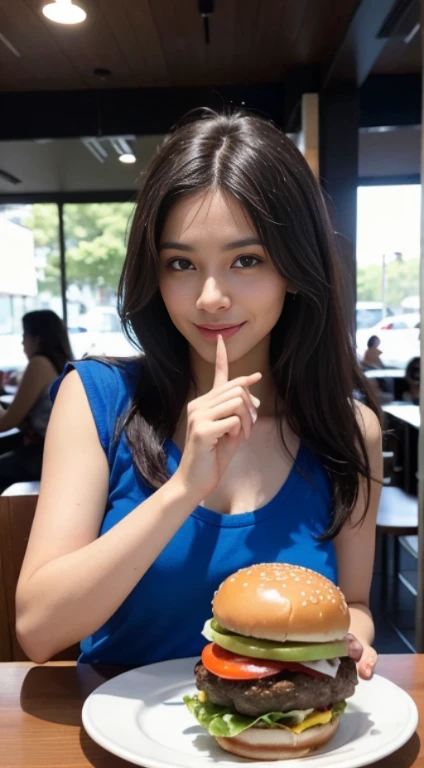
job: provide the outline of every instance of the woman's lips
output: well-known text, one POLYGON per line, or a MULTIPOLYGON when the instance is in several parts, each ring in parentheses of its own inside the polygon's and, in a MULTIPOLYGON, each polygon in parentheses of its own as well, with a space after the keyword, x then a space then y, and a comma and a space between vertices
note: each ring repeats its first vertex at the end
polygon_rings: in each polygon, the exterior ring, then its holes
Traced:
POLYGON ((228 338, 236 334, 242 328, 245 323, 242 324, 225 328, 217 329, 208 329, 200 326, 196 326, 202 335, 206 338, 212 340, 217 340, 218 335, 222 335, 223 339, 228 338))

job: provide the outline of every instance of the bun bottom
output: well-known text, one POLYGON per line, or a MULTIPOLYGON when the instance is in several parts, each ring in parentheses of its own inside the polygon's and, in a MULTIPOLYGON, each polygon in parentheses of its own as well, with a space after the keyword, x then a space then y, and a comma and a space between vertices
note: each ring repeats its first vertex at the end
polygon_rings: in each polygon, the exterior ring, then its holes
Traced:
POLYGON ((283 729, 249 728, 235 737, 215 737, 219 745, 228 752, 247 758, 266 761, 291 759, 303 757, 325 744, 332 738, 336 731, 339 723, 339 718, 335 716, 330 723, 309 728, 299 734, 283 729))

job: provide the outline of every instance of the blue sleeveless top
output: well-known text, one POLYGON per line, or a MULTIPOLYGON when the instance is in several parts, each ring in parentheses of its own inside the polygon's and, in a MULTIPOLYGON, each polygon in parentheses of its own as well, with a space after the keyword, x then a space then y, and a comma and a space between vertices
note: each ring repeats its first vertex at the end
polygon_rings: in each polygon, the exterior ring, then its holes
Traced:
MULTIPOLYGON (((264 562, 286 562, 313 568, 337 584, 337 566, 333 542, 320 542, 315 539, 329 527, 332 500, 328 479, 321 463, 301 444, 296 463, 284 484, 271 501, 257 510, 233 515, 221 514, 201 506, 196 507, 120 607, 103 626, 81 643, 80 662, 142 665, 164 660, 199 655, 206 641, 201 634, 204 622, 211 617, 211 602, 214 592, 225 578, 237 569, 264 562)), ((110 474, 109 495, 100 531, 101 536, 121 520, 152 493, 135 471, 130 450, 124 432, 117 441, 113 440, 116 421, 127 409, 134 393, 140 369, 140 360, 125 361, 120 367, 99 361, 89 360, 68 364, 60 378, 52 384, 51 395, 53 401, 63 378, 73 367, 77 370, 85 389, 102 447, 108 459, 110 474)), ((169 472, 173 475, 179 464, 182 454, 171 439, 165 443, 169 472)))

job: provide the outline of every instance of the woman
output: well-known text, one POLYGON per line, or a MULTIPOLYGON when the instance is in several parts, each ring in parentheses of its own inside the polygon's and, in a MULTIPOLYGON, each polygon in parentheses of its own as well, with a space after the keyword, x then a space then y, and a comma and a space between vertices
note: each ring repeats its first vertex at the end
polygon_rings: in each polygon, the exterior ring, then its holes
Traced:
POLYGON ((71 361, 73 357, 65 325, 61 319, 51 310, 37 310, 25 314, 22 320, 23 328, 23 348, 29 362, 25 370, 15 397, 7 410, 0 406, 0 434, 18 426, 21 432, 14 449, 0 455, 0 489, 4 489, 14 482, 40 480, 44 440, 51 409, 49 389, 54 380, 61 374, 67 362, 71 361))
POLYGON ((363 370, 377 369, 385 367, 381 359, 382 352, 379 347, 381 342, 379 337, 373 334, 368 340, 367 344, 367 348, 364 353, 362 361, 362 366, 363 370))
POLYGON ((215 589, 228 574, 251 563, 279 560, 309 566, 340 584, 352 611, 350 654, 360 661, 360 674, 370 676, 376 660, 368 601, 373 565, 376 515, 382 475, 381 431, 376 412, 353 401, 352 391, 366 389, 343 318, 338 261, 323 197, 309 167, 294 145, 269 122, 249 115, 220 116, 208 112, 203 119, 188 122, 167 139, 149 167, 134 218, 119 289, 120 313, 127 333, 137 338, 145 356, 119 365, 86 360, 71 367, 53 389, 55 403, 47 436, 40 499, 17 591, 17 633, 26 654, 40 663, 67 646, 83 639, 80 660, 138 664, 198 654, 205 642, 200 633, 215 589))
POLYGON ((409 401, 416 405, 419 405, 420 391, 420 357, 414 357, 409 362, 406 368, 405 375, 406 386, 407 388, 402 397, 403 400, 409 401))

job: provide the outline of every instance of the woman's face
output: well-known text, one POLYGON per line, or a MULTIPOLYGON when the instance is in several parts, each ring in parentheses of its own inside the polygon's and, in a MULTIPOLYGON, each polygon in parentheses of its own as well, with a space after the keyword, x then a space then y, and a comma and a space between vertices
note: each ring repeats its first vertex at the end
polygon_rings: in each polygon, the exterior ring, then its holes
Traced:
POLYGON ((262 342, 268 343, 270 333, 281 314, 287 290, 287 281, 279 275, 261 243, 253 225, 244 209, 234 197, 217 192, 195 193, 179 200, 171 210, 165 222, 160 242, 160 290, 172 322, 202 359, 214 363, 218 330, 206 332, 198 329, 201 325, 240 326, 239 330, 223 331, 229 362, 241 359, 262 342))
POLYGON ((37 353, 38 345, 39 342, 38 337, 35 337, 29 334, 24 331, 23 334, 23 348, 24 352, 28 359, 29 359, 37 353))

